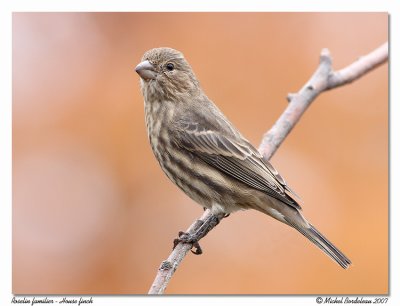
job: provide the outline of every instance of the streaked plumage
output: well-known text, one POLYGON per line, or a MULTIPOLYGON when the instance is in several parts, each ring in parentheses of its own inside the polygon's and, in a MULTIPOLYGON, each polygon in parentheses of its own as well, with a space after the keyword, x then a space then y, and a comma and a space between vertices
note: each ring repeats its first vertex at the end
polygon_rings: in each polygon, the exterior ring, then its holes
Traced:
POLYGON ((190 66, 180 52, 169 48, 157 48, 146 52, 136 70, 141 77, 141 86, 144 98, 146 123, 151 147, 161 167, 168 177, 190 197, 204 207, 209 208, 213 214, 226 214, 243 209, 255 209, 267 214, 284 223, 293 227, 309 239, 343 267, 347 268, 350 263, 349 259, 335 247, 306 220, 300 212, 301 208, 295 194, 269 162, 265 161, 260 154, 239 132, 228 120, 210 99, 203 92, 190 66))

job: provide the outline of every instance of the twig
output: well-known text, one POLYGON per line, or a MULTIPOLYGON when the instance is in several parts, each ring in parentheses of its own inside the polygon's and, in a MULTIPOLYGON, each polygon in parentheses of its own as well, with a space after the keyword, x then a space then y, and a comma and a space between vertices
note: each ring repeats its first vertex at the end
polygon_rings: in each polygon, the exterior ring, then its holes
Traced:
POLYGON ((350 83, 364 75, 371 70, 386 62, 388 58, 388 44, 387 42, 367 55, 359 58, 358 60, 346 67, 336 72, 332 70, 332 60, 328 49, 323 49, 320 56, 320 63, 317 69, 310 79, 298 93, 288 95, 287 98, 290 103, 280 117, 269 131, 264 134, 259 150, 265 159, 269 160, 292 129, 297 123, 312 101, 322 92, 328 90, 350 83))
MULTIPOLYGON (((299 120, 310 104, 320 93, 352 82, 384 63, 388 60, 388 44, 387 42, 364 57, 361 57, 356 61, 348 66, 336 72, 332 70, 332 60, 328 49, 323 49, 320 56, 320 64, 310 79, 303 87, 300 91, 294 94, 289 94, 287 98, 290 103, 280 117, 269 131, 263 135, 259 150, 265 159, 269 160, 299 120)), ((171 253, 167 260, 163 261, 159 268, 155 279, 149 291, 149 294, 163 294, 172 276, 188 252, 192 249, 192 245, 187 243, 179 243, 171 253)), ((201 217, 190 226, 187 231, 189 233, 194 233, 198 228, 201 223, 210 218, 211 214, 209 210, 206 210, 201 217)))

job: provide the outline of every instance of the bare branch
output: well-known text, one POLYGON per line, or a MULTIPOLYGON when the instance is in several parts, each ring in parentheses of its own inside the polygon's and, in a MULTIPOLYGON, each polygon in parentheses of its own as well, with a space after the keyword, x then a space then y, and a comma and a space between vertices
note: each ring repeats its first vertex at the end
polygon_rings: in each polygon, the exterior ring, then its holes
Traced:
MULTIPOLYGON (((187 253, 192 249, 192 244, 180 243, 173 250, 168 258, 162 262, 160 266, 156 277, 149 291, 149 294, 163 294, 166 287, 169 281, 179 265, 184 258, 187 253)), ((198 229, 201 224, 198 220, 204 221, 211 216, 210 210, 207 209, 200 218, 193 223, 187 230, 186 232, 190 233, 194 233, 198 229)))
POLYGON ((289 133, 299 120, 310 104, 318 95, 324 91, 331 89, 350 83, 364 75, 371 70, 386 62, 388 58, 388 43, 386 43, 365 56, 360 58, 355 62, 344 68, 336 72, 332 71, 332 60, 328 49, 323 49, 320 56, 320 63, 317 69, 310 79, 297 94, 289 94, 287 98, 290 103, 280 117, 269 131, 264 135, 261 143, 259 149, 265 159, 269 160, 289 133))
MULTIPOLYGON (((264 134, 259 150, 265 159, 269 160, 296 124, 312 102, 320 93, 350 83, 359 78, 388 60, 388 44, 387 42, 364 57, 361 57, 356 61, 348 66, 336 72, 332 70, 332 60, 328 49, 323 49, 320 56, 320 64, 308 82, 295 94, 291 93, 287 97, 289 104, 280 117, 269 131, 264 134)), ((163 294, 172 276, 186 255, 192 248, 192 244, 184 243, 179 243, 171 253, 167 260, 163 261, 159 269, 156 277, 149 291, 149 294, 163 294)), ((201 217, 190 226, 187 231, 190 234, 194 233, 200 226, 204 222, 210 218, 211 212, 207 209, 201 217)))
POLYGON ((356 62, 338 71, 333 73, 329 76, 328 85, 328 89, 330 89, 344 85, 356 80, 378 66, 386 62, 388 58, 388 44, 387 42, 367 55, 359 58, 356 62))

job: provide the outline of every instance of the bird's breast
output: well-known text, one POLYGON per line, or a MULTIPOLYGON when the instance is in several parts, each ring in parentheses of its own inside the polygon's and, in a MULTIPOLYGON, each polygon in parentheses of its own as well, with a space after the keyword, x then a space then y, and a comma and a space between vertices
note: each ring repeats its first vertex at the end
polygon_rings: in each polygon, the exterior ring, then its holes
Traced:
POLYGON ((170 141, 169 129, 170 127, 174 112, 172 107, 170 107, 171 102, 167 101, 155 101, 152 103, 145 103, 145 117, 147 130, 150 143, 152 149, 157 159, 161 164, 162 160, 162 155, 166 153, 165 151, 169 149, 170 141))
POLYGON ((204 207, 210 208, 219 203, 224 212, 228 213, 243 208, 244 206, 235 205, 237 189, 234 181, 215 168, 206 164, 194 154, 180 147, 178 143, 177 131, 173 129, 175 119, 174 114, 174 106, 168 101, 157 102, 150 104, 145 104, 145 113, 146 123, 150 144, 154 154, 162 169, 169 179, 173 182, 192 199, 199 203, 204 207))

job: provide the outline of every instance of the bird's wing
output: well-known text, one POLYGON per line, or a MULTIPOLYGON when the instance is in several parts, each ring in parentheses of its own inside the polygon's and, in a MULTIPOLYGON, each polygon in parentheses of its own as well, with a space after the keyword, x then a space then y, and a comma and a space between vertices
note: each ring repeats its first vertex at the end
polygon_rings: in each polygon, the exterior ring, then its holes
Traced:
POLYGON ((235 136, 230 137, 216 131, 202 127, 195 123, 191 122, 180 123, 178 145, 195 155, 205 162, 237 180, 249 186, 264 192, 270 196, 275 198, 297 209, 301 209, 300 205, 293 199, 293 195, 297 196, 286 184, 283 179, 270 163, 264 160, 259 152, 248 142, 243 139, 239 139, 235 136))

